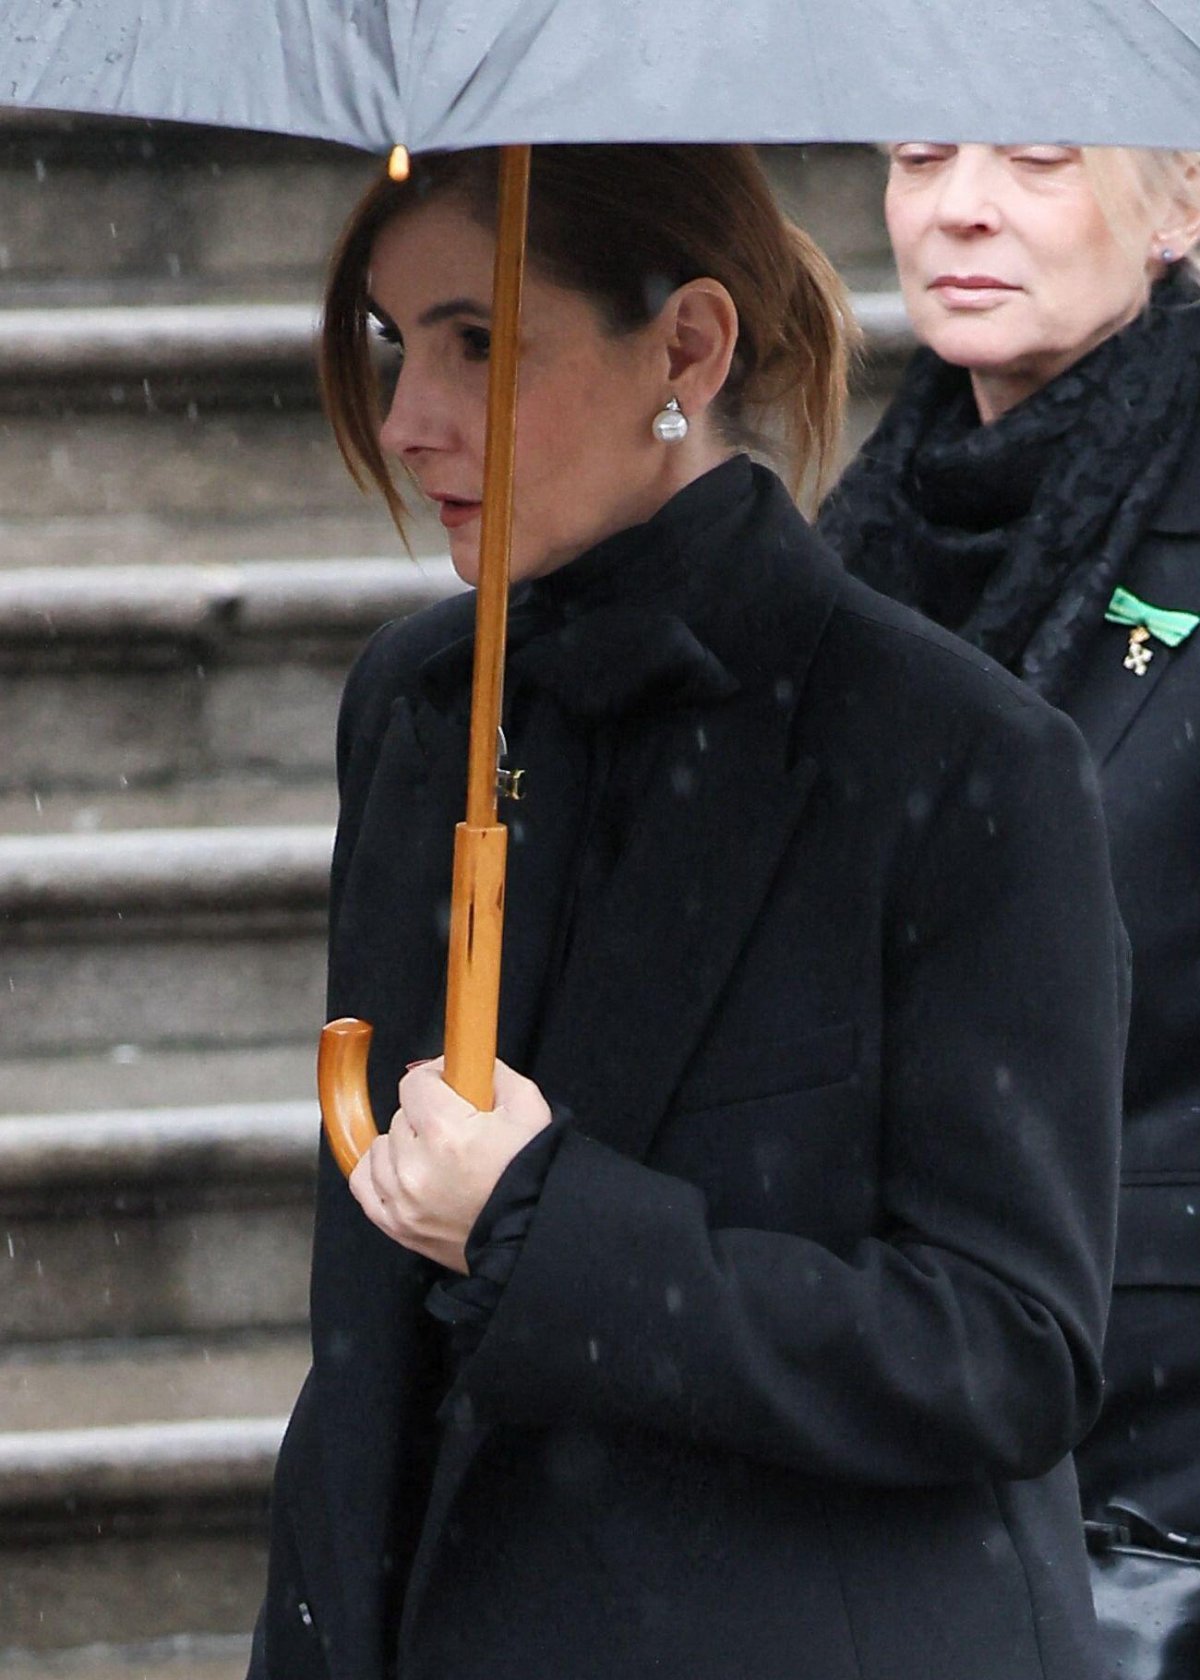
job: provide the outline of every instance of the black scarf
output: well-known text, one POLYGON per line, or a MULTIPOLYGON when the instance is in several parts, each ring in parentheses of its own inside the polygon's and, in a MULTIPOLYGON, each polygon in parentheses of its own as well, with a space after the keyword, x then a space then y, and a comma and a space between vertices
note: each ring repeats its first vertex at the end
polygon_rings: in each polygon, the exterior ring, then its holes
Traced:
POLYGON ((1051 700, 1062 699, 1133 552, 1175 472, 1200 407, 1200 292, 1178 271, 1154 288, 1149 306, 1138 318, 995 422, 980 425, 967 371, 948 365, 928 349, 918 351, 883 419, 824 506, 818 526, 854 574, 946 626, 1002 663, 1051 700))

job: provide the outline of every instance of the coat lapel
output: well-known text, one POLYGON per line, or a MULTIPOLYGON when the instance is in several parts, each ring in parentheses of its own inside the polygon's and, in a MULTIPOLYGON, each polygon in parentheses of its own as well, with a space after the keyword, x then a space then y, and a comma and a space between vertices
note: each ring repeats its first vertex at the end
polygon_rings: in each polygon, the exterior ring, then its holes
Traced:
POLYGON ((760 588, 772 623, 741 627, 762 636, 755 650, 715 648, 745 680, 734 698, 649 724, 659 738, 648 792, 602 904, 591 906, 577 927, 569 962, 548 1014, 533 1074, 550 1099, 568 1107, 581 1131, 637 1159, 646 1154, 777 872, 810 793, 818 768, 812 759, 792 760, 791 744, 803 680, 836 598, 836 575, 814 554, 799 591, 794 571, 760 588))
MULTIPOLYGON (((1123 665, 1128 648, 1128 631, 1122 626, 1103 623, 1090 646, 1083 673, 1064 702, 1064 707, 1083 733, 1097 766, 1103 768, 1122 744, 1174 662, 1195 656, 1193 644, 1200 636, 1200 629, 1174 650, 1152 643, 1153 656, 1141 677, 1123 665)), ((1145 601, 1168 608, 1200 613, 1200 578, 1197 574, 1195 534, 1184 525, 1185 507, 1173 502, 1174 512, 1166 511, 1156 521, 1156 528, 1144 540, 1136 564, 1123 583, 1145 601)))

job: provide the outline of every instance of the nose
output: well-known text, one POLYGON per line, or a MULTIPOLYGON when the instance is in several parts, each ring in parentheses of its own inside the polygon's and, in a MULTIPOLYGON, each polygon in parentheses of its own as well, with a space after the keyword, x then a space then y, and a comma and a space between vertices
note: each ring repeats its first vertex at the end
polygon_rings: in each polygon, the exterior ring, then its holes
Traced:
POLYGON ((445 450, 453 445, 455 435, 452 405, 435 380, 423 375, 411 362, 406 362, 398 376, 379 433, 380 446, 385 453, 412 466, 426 452, 445 450))
POLYGON ((992 148, 986 145, 966 144, 961 146, 939 174, 939 188, 936 209, 938 223, 943 231, 958 234, 986 233, 996 231, 1001 221, 999 189, 1001 182, 997 159, 992 148))

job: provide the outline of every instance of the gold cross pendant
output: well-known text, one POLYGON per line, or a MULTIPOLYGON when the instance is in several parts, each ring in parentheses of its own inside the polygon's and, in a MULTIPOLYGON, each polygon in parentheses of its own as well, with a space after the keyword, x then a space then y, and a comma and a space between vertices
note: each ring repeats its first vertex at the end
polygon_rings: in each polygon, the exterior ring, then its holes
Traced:
POLYGON ((1153 650, 1145 644, 1149 641, 1151 633, 1145 625, 1138 625, 1129 632, 1128 649, 1122 666, 1139 677, 1145 676, 1149 664, 1154 656, 1153 650))

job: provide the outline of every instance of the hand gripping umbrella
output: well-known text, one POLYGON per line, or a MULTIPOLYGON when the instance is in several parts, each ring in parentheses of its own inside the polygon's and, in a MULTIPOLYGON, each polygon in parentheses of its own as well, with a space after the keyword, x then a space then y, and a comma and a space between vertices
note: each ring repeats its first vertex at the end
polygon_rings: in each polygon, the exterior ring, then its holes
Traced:
MULTIPOLYGON (((0 56, 0 103, 264 129, 339 141, 404 158, 404 150, 501 146, 501 174, 467 813, 456 837, 446 1032, 447 1079, 475 1107, 490 1107, 496 1034, 506 829, 497 820, 495 748, 504 652, 521 277, 530 143, 622 141, 861 141, 923 138, 1190 147, 1200 144, 1200 7, 1195 0, 886 0, 7 0, 0 56)), ((319 1066, 322 1110, 337 1160, 348 1172, 376 1134, 365 1083, 369 1026, 346 1020, 326 1027, 319 1066)))

